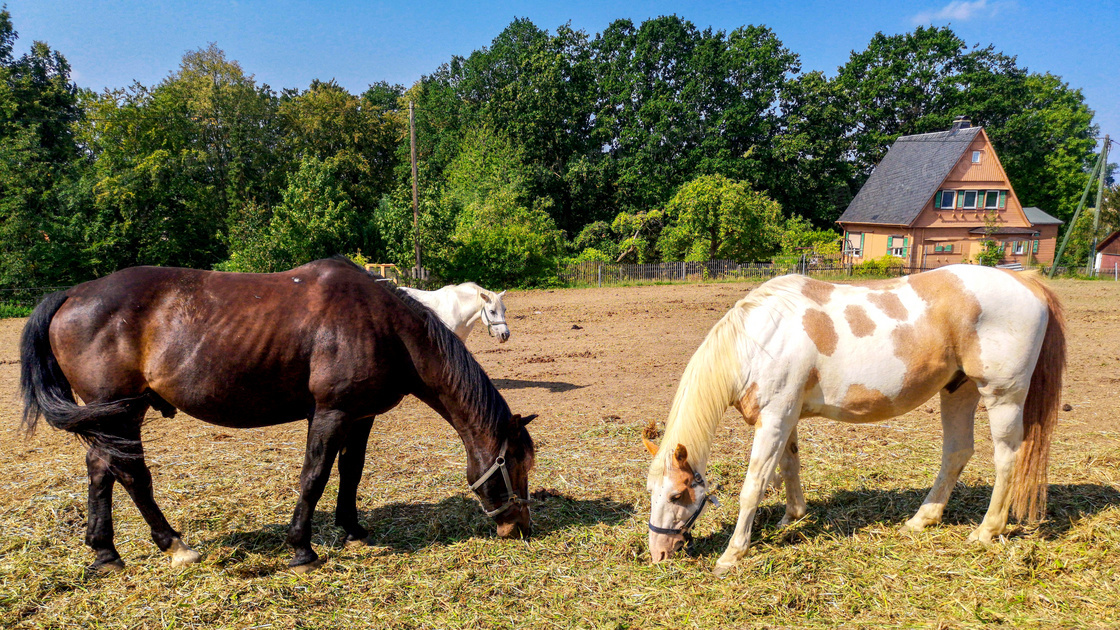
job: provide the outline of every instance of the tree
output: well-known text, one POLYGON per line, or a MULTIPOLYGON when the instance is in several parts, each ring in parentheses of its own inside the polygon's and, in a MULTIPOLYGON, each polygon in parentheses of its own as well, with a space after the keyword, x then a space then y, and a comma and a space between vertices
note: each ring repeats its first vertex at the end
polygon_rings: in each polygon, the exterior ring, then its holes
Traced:
POLYGON ((72 232, 73 222, 60 198, 78 176, 75 172, 82 159, 72 126, 83 116, 80 101, 85 94, 70 81, 70 66, 62 55, 42 42, 34 42, 29 52, 13 59, 12 51, 18 36, 7 10, 0 10, 0 245, 0 283, 21 285, 68 282, 86 275, 84 270, 68 263, 75 257, 75 244, 72 232))
POLYGON ((179 70, 151 89, 137 84, 128 89, 108 92, 89 104, 89 115, 96 123, 85 130, 84 141, 94 156, 95 210, 85 228, 85 256, 100 274, 137 263, 209 268, 227 258, 226 241, 221 236, 232 213, 248 202, 264 208, 277 204, 286 174, 280 159, 281 128, 276 97, 267 86, 259 86, 236 62, 227 60, 223 52, 213 46, 184 54, 179 70))
POLYGON ((592 44, 599 93, 595 115, 594 144, 604 148, 611 160, 610 171, 616 189, 614 206, 627 211, 642 211, 663 205, 678 187, 701 173, 718 174, 761 183, 772 139, 779 128, 774 105, 787 75, 800 71, 797 56, 787 50, 768 28, 749 26, 730 32, 702 30, 674 15, 646 21, 638 27, 628 20, 614 21, 592 44))
POLYGON ((270 213, 251 204, 242 207, 241 214, 232 221, 229 260, 222 268, 235 271, 273 272, 284 270, 333 255, 358 252, 361 243, 367 242, 371 223, 359 213, 349 197, 339 174, 345 168, 337 158, 322 160, 316 157, 306 157, 301 161, 300 168, 290 176, 280 204, 270 213))
POLYGON ((767 259, 779 250, 781 231, 781 207, 763 193, 754 190, 747 184, 716 175, 699 177, 681 188, 666 207, 665 211, 670 223, 663 231, 658 243, 666 260, 696 260, 729 259, 740 261, 753 261, 767 259))

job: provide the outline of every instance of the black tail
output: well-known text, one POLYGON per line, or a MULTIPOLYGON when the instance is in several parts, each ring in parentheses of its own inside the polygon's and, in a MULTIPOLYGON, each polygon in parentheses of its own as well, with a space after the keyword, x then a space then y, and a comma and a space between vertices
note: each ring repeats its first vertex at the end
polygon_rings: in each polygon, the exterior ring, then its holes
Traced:
POLYGON ((79 405, 75 401, 69 381, 59 366, 50 344, 49 331, 51 320, 67 299, 66 291, 47 295, 33 311, 23 331, 20 350, 21 368, 20 388, 24 403, 22 422, 24 430, 29 434, 34 431, 39 417, 43 416, 51 426, 74 433, 87 442, 102 444, 110 448, 128 441, 106 431, 105 422, 115 420, 132 414, 148 403, 144 397, 124 399, 110 402, 79 405))

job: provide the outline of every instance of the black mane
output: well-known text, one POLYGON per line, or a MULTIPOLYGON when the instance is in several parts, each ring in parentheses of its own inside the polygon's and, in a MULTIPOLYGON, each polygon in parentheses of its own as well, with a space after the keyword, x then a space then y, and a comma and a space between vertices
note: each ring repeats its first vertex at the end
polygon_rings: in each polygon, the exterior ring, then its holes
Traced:
POLYGON ((400 288, 378 274, 364 269, 349 259, 342 256, 337 256, 333 259, 347 262, 371 277, 402 301, 404 305, 425 322, 427 336, 445 360, 444 376, 453 393, 461 399, 466 407, 474 411, 478 419, 492 435, 499 436, 503 435, 512 413, 506 401, 481 366, 462 341, 438 317, 433 311, 400 288))

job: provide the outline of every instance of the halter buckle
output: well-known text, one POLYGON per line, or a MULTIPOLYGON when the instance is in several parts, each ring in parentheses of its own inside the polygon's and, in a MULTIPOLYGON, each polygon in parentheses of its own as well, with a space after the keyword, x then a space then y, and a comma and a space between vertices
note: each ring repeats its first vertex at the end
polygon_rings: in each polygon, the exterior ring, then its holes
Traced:
POLYGON ((483 504, 482 508, 485 514, 492 518, 504 512, 514 505, 529 505, 531 499, 522 499, 513 488, 506 465, 505 455, 508 445, 508 441, 503 443, 498 456, 488 470, 473 483, 469 485, 470 489, 478 495, 481 503, 482 496, 478 494, 478 489, 497 471, 501 471, 506 487, 507 499, 501 506, 492 510, 487 510, 483 504))

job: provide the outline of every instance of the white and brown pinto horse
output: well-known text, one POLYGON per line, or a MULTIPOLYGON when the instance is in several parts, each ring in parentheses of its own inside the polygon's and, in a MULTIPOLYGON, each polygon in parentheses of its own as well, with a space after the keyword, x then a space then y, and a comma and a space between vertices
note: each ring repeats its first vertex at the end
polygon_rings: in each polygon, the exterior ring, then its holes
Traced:
POLYGON ((853 423, 881 421, 908 412, 939 392, 944 440, 941 469, 925 501, 905 526, 913 531, 940 522, 944 506, 962 470, 973 453, 974 414, 981 400, 989 412, 996 474, 989 510, 969 539, 988 543, 1005 532, 1010 507, 1018 519, 1037 520, 1045 513, 1050 435, 1055 424, 1065 360, 1064 322, 1061 307, 1053 293, 1033 276, 971 265, 956 265, 903 278, 852 285, 836 285, 798 276, 784 276, 765 283, 741 300, 712 329, 686 367, 668 417, 661 449, 645 440, 654 456, 647 482, 651 492, 650 547, 654 563, 667 558, 684 545, 685 537, 709 498, 705 473, 713 435, 725 408, 733 404, 756 430, 749 466, 741 493, 738 522, 728 547, 717 562, 716 573, 725 572, 747 553, 752 523, 767 481, 779 464, 788 499, 783 526, 805 515, 806 505, 800 484, 796 428, 799 419, 818 416, 853 423))
POLYGON ((505 316, 506 309, 502 301, 505 291, 498 293, 483 288, 472 281, 457 285, 449 285, 435 291, 427 291, 405 287, 401 287, 409 295, 432 310, 442 322, 465 342, 475 325, 480 321, 485 325, 490 336, 498 338, 502 344, 509 339, 510 333, 505 316))

